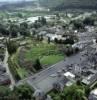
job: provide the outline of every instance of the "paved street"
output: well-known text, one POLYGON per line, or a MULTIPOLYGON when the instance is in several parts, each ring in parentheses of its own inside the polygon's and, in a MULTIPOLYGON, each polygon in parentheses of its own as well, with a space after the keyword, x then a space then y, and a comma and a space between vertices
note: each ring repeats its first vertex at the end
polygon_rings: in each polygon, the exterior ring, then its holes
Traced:
POLYGON ((10 71, 8 66, 8 62, 6 61, 8 61, 8 57, 9 57, 7 49, 6 49, 4 61, 4 66, 6 67, 7 73, 10 77, 11 81, 11 83, 10 88, 13 89, 13 87, 15 84, 14 78, 13 77, 10 71))

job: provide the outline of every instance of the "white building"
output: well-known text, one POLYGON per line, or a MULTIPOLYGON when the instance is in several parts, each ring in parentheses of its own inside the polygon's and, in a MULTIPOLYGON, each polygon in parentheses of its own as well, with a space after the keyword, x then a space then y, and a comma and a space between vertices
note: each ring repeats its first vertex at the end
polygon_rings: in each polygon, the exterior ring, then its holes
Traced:
POLYGON ((70 72, 66 72, 65 74, 64 72, 64 76, 68 79, 70 80, 68 81, 67 81, 65 85, 68 86, 70 86, 75 83, 75 75, 70 72))
POLYGON ((60 35, 52 34, 48 34, 45 36, 50 37, 51 41, 54 41, 56 37, 58 40, 62 39, 62 36, 60 35))
POLYGON ((93 89, 95 90, 92 90, 89 96, 89 100, 97 100, 97 89, 93 89))
POLYGON ((75 75, 70 72, 66 72, 65 74, 64 72, 64 76, 68 78, 73 78, 71 79, 75 78, 75 75))

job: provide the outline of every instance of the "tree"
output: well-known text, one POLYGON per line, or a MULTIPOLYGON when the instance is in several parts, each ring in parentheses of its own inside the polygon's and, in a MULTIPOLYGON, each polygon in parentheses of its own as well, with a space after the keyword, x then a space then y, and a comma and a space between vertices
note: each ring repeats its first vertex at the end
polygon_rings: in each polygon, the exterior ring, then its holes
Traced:
POLYGON ((77 80, 76 84, 79 86, 83 85, 82 84, 80 80, 77 80))
POLYGON ((24 29, 27 29, 28 28, 28 24, 25 22, 24 22, 20 24, 20 27, 24 29))
POLYGON ((13 87, 15 88, 12 90, 10 90, 10 88, 4 86, 0 86, 0 100, 33 100, 32 97, 33 99, 32 95, 34 91, 33 92, 33 88, 32 90, 31 87, 29 85, 25 84, 23 85, 21 85, 17 87, 13 87))
POLYGON ((7 42, 6 40, 7 49, 9 54, 11 55, 17 51, 17 44, 15 42, 8 40, 7 42))
POLYGON ((7 35, 8 37, 9 33, 9 32, 5 25, 4 26, 1 22, 0 24, 0 33, 3 35, 7 35))
POLYGON ((48 44, 50 44, 51 40, 50 41, 50 37, 48 37, 48 44))
POLYGON ((57 19, 60 20, 60 15, 61 14, 57 13, 55 14, 57 19))
POLYGON ((34 28, 37 29, 41 27, 42 26, 41 22, 39 22, 36 20, 33 25, 34 28))
POLYGON ((58 95, 54 97, 53 100, 61 100, 61 97, 58 95))
POLYGON ((33 91, 30 86, 26 85, 21 85, 17 87, 15 87, 13 91, 18 98, 20 100, 32 100, 32 95, 33 91))
POLYGON ((84 92, 83 86, 73 85, 69 87, 67 87, 65 88, 61 96, 62 100, 84 100, 85 94, 85 90, 84 92))
POLYGON ((84 19, 83 22, 85 25, 94 25, 94 21, 95 21, 92 17, 88 17, 84 19))
POLYGON ((85 94, 83 90, 79 89, 78 89, 74 91, 74 94, 72 98, 74 100, 84 100, 84 98, 85 94))
POLYGON ((63 41, 65 45, 66 44, 74 44, 74 41, 73 37, 69 37, 69 38, 63 41))
POLYGON ((80 85, 80 81, 76 82, 78 83, 72 85, 68 87, 65 87, 63 91, 59 92, 58 89, 56 93, 56 91, 51 92, 51 94, 50 94, 53 99, 54 100, 88 100, 87 97, 89 96, 90 90, 89 92, 90 89, 85 86, 84 87, 81 83, 80 85))
POLYGON ((77 47, 75 48, 73 49, 75 49, 75 53, 78 53, 80 49, 77 47))
POLYGON ((40 40, 40 36, 38 34, 37 36, 37 41, 39 41, 40 40))
POLYGON ((23 14, 21 13, 17 13, 17 15, 19 18, 23 18, 23 14))
POLYGON ((42 67, 39 59, 36 59, 36 60, 33 66, 36 70, 38 70, 42 69, 42 67))
POLYGON ((24 36, 29 36, 30 34, 29 27, 27 23, 25 22, 24 22, 20 24, 20 34, 24 36))
POLYGON ((38 20, 42 25, 46 25, 47 23, 46 18, 44 17, 39 17, 38 20))
POLYGON ((71 56, 73 53, 73 48, 70 46, 66 48, 65 53, 67 56, 71 56))
POLYGON ((19 26, 14 24, 11 24, 9 29, 9 33, 12 33, 10 35, 13 37, 17 37, 19 30, 19 26))
POLYGON ((71 22, 73 23, 73 29, 78 29, 76 30, 84 29, 84 25, 82 21, 75 21, 71 22))
POLYGON ((43 41, 44 37, 43 39, 43 35, 40 36, 40 41, 43 41))
POLYGON ((32 33, 33 36, 37 35, 36 34, 36 30, 33 30, 32 33))
POLYGON ((54 41, 57 45, 58 42, 58 39, 56 38, 55 37, 54 41))
POLYGON ((85 93, 86 97, 88 97, 91 91, 90 87, 88 86, 86 86, 85 89, 85 93))
POLYGON ((0 97, 10 96, 9 95, 11 94, 11 90, 7 87, 3 86, 0 86, 0 97))

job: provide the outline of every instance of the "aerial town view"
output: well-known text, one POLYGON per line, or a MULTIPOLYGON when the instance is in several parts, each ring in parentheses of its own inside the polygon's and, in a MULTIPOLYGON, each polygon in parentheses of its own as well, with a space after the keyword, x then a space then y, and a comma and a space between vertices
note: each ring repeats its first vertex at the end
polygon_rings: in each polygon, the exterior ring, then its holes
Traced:
POLYGON ((0 100, 97 100, 97 0, 0 0, 0 100))

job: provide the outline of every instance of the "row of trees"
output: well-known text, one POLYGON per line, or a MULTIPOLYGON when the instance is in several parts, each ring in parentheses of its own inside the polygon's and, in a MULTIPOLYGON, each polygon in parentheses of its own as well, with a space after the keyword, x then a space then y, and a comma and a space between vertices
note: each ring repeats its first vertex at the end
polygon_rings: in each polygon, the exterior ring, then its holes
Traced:
POLYGON ((65 47, 64 54, 65 52, 66 56, 70 56, 79 52, 79 48, 77 47, 73 48, 70 46, 66 48, 65 47))
POLYGON ((46 18, 42 17, 39 17, 38 20, 36 20, 32 26, 33 28, 37 29, 47 24, 47 22, 46 18))
POLYGON ((11 22, 9 22, 8 25, 4 25, 3 23, 0 23, 0 33, 3 35, 11 36, 12 37, 17 37, 19 33, 20 34, 26 36, 27 36, 31 33, 29 31, 28 24, 25 22, 24 22, 19 25, 15 23, 11 22))
POLYGON ((74 44, 74 39, 71 37, 65 40, 61 40, 63 39, 58 40, 56 37, 54 40, 54 42, 57 44, 74 44))
POLYGON ((82 21, 75 21, 71 22, 73 23, 73 29, 78 30, 86 29, 85 28, 85 26, 82 21))
POLYGON ((21 85, 17 87, 13 87, 15 88, 11 91, 8 87, 0 86, 0 100, 32 100, 33 96, 33 89, 31 89, 31 87, 26 84, 25 85, 21 85))
POLYGON ((91 26, 95 24, 95 17, 94 19, 91 15, 90 17, 87 17, 83 20, 74 20, 69 23, 72 24, 73 24, 73 29, 81 30, 85 30, 85 25, 91 26))
POLYGON ((55 89, 51 94, 50 94, 53 99, 54 100, 89 100, 87 99, 88 97, 90 92, 90 88, 82 85, 81 82, 77 82, 77 83, 69 87, 65 87, 63 91, 59 92, 61 91, 55 89))
POLYGON ((9 39, 9 40, 6 41, 7 49, 9 54, 11 55, 17 51, 18 45, 14 42, 9 39))
POLYGON ((0 23, 0 33, 3 35, 8 35, 6 36, 10 35, 12 37, 17 37, 19 33, 20 34, 25 36, 29 36, 30 34, 31 28, 35 28, 36 29, 42 27, 42 26, 47 24, 46 18, 42 17, 39 17, 37 21, 34 21, 36 22, 30 25, 26 22, 16 23, 18 22, 13 22, 10 20, 9 19, 7 23, 4 23, 6 22, 0 23))

